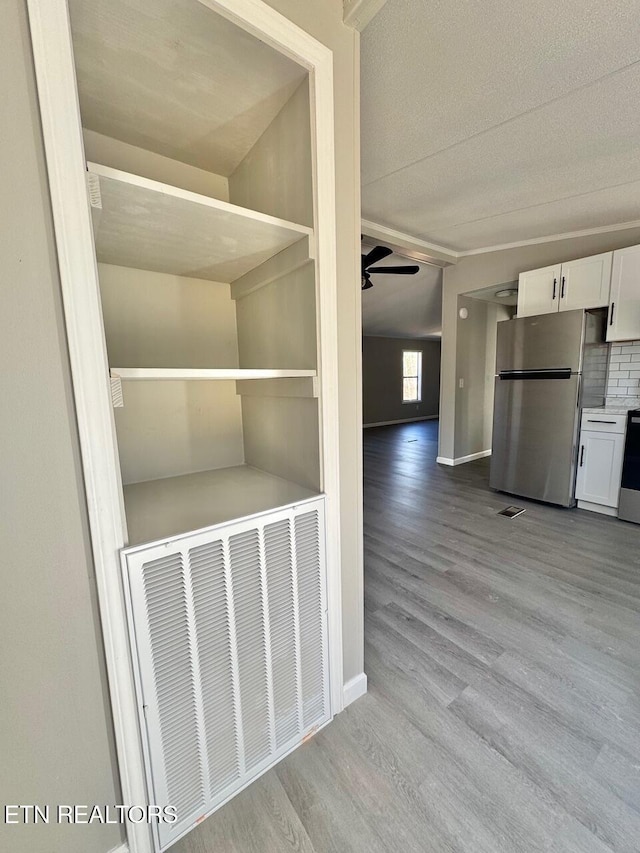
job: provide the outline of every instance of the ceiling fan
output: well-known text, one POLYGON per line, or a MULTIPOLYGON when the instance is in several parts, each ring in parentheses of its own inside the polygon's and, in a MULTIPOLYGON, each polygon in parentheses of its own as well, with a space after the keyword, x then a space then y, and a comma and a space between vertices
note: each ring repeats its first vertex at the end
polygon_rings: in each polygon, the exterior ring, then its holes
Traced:
POLYGON ((370 277, 371 274, 382 274, 409 275, 415 274, 420 270, 418 265, 380 267, 371 266, 393 253, 392 249, 378 245, 361 258, 361 289, 364 290, 374 287, 370 277))

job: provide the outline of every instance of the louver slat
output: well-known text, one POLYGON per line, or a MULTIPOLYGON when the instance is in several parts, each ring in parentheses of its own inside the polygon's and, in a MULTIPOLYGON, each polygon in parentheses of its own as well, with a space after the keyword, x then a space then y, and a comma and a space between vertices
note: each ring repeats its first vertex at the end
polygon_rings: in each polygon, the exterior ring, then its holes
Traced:
POLYGON ((146 563, 142 568, 147 615, 160 727, 160 736, 169 803, 176 808, 179 819, 204 806, 205 798, 203 788, 196 718, 195 693, 188 624, 187 603, 182 557, 177 553, 170 558, 146 563), (170 635, 171 645, 166 643, 170 635))
POLYGON ((325 714, 327 700, 326 693, 326 665, 324 651, 324 622, 323 577, 320 556, 319 524, 318 513, 314 511, 298 516, 295 520, 295 533, 300 629, 301 684, 303 715, 303 724, 306 729, 325 714))
POLYGON ((296 626, 294 616, 294 583, 290 523, 287 519, 275 524, 267 525, 264 532, 264 543, 267 579, 272 659, 276 747, 280 748, 299 732, 299 723, 296 626))
POLYGON ((123 550, 123 557, 136 681, 141 717, 150 801, 177 807, 178 823, 153 826, 154 847, 161 852, 270 766, 329 718, 324 557, 324 502, 322 498, 163 542, 123 550))
POLYGON ((201 686, 204 710, 206 744, 209 772, 210 794, 214 797, 240 776, 236 710, 234 701, 231 642, 223 547, 219 540, 193 549, 189 553, 201 686))
POLYGON ((267 674, 266 639, 262 600, 259 537, 256 529, 229 538, 229 544, 235 613, 245 761, 247 772, 268 757, 271 750, 267 674))

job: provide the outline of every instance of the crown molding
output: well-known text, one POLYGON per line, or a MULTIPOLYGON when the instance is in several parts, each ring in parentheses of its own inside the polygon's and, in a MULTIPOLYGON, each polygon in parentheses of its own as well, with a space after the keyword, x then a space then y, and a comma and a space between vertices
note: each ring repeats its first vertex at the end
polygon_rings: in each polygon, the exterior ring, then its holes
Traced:
POLYGON ((483 247, 475 249, 459 251, 428 242, 414 236, 382 226, 367 220, 361 220, 362 236, 384 242, 396 253, 421 262, 441 267, 445 267, 457 263, 459 259, 471 256, 519 248, 564 240, 622 231, 640 227, 640 219, 610 225, 555 234, 526 240, 483 247))
POLYGON ((556 234, 527 240, 489 246, 471 250, 464 250, 456 253, 458 258, 493 252, 500 251, 569 239, 591 236, 636 228, 640 228, 640 219, 611 225, 556 234))
POLYGON ((362 219, 361 224, 361 231, 363 236, 383 243, 391 248, 395 253, 420 262, 440 267, 445 267, 457 262, 459 253, 449 249, 423 240, 399 231, 362 219))

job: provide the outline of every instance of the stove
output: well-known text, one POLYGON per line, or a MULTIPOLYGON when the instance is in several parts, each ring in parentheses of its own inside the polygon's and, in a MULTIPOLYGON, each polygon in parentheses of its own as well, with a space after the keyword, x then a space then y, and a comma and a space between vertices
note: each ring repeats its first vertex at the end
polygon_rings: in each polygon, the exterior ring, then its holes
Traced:
POLYGON ((628 411, 620 496, 618 515, 620 519, 640 524, 640 409, 628 411))

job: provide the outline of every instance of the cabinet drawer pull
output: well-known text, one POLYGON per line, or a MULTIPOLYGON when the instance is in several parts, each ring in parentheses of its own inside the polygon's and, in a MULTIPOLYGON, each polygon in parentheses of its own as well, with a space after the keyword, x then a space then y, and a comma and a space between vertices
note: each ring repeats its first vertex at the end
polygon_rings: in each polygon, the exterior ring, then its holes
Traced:
POLYGON ((552 300, 555 300, 556 296, 557 279, 554 276, 553 283, 553 291, 552 300))
POLYGON ((614 318, 615 302, 612 302, 611 305, 609 323, 610 326, 614 325, 613 324, 614 318))
POLYGON ((561 291, 560 298, 564 300, 565 294, 565 276, 562 276, 561 283, 561 291))
POLYGON ((608 424, 615 425, 616 421, 599 420, 595 419, 587 419, 587 423, 591 423, 608 424))
POLYGON ((584 460, 585 446, 583 445, 582 444, 581 449, 579 467, 583 467, 584 460))

